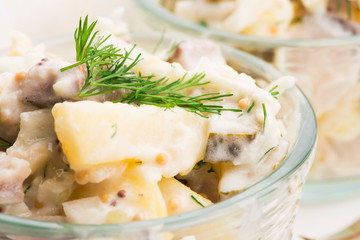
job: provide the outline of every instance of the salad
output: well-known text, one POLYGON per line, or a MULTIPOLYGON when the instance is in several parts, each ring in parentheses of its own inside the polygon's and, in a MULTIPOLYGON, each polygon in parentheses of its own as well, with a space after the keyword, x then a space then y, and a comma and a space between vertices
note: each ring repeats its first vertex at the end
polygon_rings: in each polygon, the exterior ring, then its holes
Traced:
POLYGON ((259 0, 252 1, 236 0, 163 0, 158 2, 175 13, 174 14, 189 21, 200 24, 204 26, 229 32, 264 37, 289 38, 318 38, 325 34, 334 34, 334 36, 346 36, 359 33, 360 29, 359 22, 359 5, 358 1, 338 0, 259 0), (307 28, 306 31, 293 30, 299 26, 307 28))
POLYGON ((237 39, 237 46, 259 56, 275 65, 284 73, 296 77, 298 85, 306 94, 315 110, 319 127, 319 143, 315 162, 309 175, 310 179, 335 179, 359 176, 360 172, 360 154, 358 146, 360 142, 360 113, 359 109, 360 95, 359 87, 360 57, 360 51, 356 39, 351 39, 359 34, 360 25, 359 14, 360 10, 358 1, 338 0, 259 0, 253 1, 231 0, 219 1, 203 0, 186 0, 168 1, 159 1, 177 16, 202 26, 206 29, 213 29, 230 33, 226 37, 237 39), (236 38, 235 35, 249 35, 249 41, 253 41, 253 46, 241 46, 245 38, 236 38))
POLYGON ((176 43, 167 51, 148 51, 132 44, 131 36, 125 28, 119 28, 106 18, 99 18, 93 22, 87 18, 81 19, 74 35, 75 59, 69 62, 45 50, 44 45, 33 46, 27 37, 19 33, 14 36, 10 54, 0 58, 0 95, 1 173, 0 202, 2 213, 22 217, 48 221, 99 224, 128 222, 166 217, 206 207, 230 197, 256 183, 272 172, 286 156, 297 135, 290 126, 296 125, 296 109, 286 92, 294 86, 294 78, 286 76, 269 83, 236 71, 226 63, 219 46, 210 41, 202 40, 190 40, 176 43))

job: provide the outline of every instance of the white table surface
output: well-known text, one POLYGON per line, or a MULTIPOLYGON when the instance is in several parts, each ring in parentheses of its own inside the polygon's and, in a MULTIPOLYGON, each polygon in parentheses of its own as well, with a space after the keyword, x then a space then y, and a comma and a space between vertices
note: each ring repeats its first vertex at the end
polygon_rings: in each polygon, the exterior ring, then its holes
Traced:
MULTIPOLYGON (((134 0, 107 0, 103 1, 93 0, 15 0, 0 0, 0 26, 1 32, 0 43, 0 47, 9 46, 11 38, 11 34, 13 30, 21 31, 36 39, 59 36, 72 33, 78 23, 79 16, 83 17, 87 14, 94 16, 101 15, 105 16, 112 10, 115 5, 120 4, 126 1, 131 3, 134 0)), ((310 237, 321 237, 335 232, 341 229, 360 217, 360 197, 333 202, 314 204, 301 204, 299 212, 295 222, 295 231, 300 234, 310 237)))

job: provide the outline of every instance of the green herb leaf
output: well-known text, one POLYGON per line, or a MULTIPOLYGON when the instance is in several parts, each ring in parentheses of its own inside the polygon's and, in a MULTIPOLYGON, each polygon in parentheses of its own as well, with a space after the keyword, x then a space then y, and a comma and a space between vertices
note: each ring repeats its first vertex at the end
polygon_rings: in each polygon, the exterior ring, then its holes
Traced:
POLYGON ((212 165, 211 165, 210 169, 207 171, 208 173, 215 172, 215 171, 212 165))
POLYGON ((111 44, 105 45, 105 41, 112 35, 96 37, 98 32, 93 32, 96 21, 88 25, 88 17, 86 17, 83 24, 80 18, 79 26, 76 30, 74 35, 76 44, 77 62, 60 70, 64 71, 80 65, 85 65, 87 70, 87 77, 83 86, 78 95, 80 97, 88 97, 107 93, 118 90, 126 90, 124 96, 112 102, 134 103, 139 105, 144 104, 167 108, 180 107, 187 111, 195 113, 206 118, 205 113, 219 114, 223 111, 228 111, 241 112, 241 109, 226 109, 219 105, 204 104, 204 102, 222 101, 224 98, 232 96, 231 94, 210 93, 192 97, 182 94, 181 91, 185 89, 208 84, 210 82, 201 82, 205 75, 201 73, 196 74, 188 79, 186 75, 173 82, 168 83, 169 79, 165 78, 154 80, 154 76, 147 76, 137 75, 130 70, 140 61, 141 53, 133 59, 129 57, 135 46, 129 51, 124 50, 124 53, 118 48, 111 44))
POLYGON ((258 161, 258 163, 262 161, 267 154, 272 150, 278 146, 279 145, 275 146, 274 146, 268 149, 258 161))
POLYGON ((199 26, 200 25, 203 27, 208 27, 208 23, 207 25, 206 21, 203 20, 199 22, 199 26))
POLYGON ((48 163, 47 161, 44 167, 43 174, 43 178, 46 179, 47 175, 48 163))
POLYGON ((88 26, 88 16, 86 16, 83 25, 80 17, 79 26, 75 31, 74 35, 76 47, 76 61, 80 61, 84 59, 84 57, 88 55, 90 49, 87 48, 87 46, 90 46, 94 40, 98 32, 93 33, 94 28, 97 22, 98 21, 95 21, 88 26))
POLYGON ((191 198, 202 207, 204 208, 205 206, 193 195, 191 195, 191 198))
POLYGON ((193 169, 198 170, 203 167, 206 163, 205 162, 201 160, 202 161, 197 162, 194 167, 193 169))
POLYGON ((252 103, 248 109, 247 112, 248 113, 251 111, 255 104, 255 102, 252 102, 252 103))
POLYGON ((341 7, 341 4, 342 0, 337 0, 336 3, 336 11, 339 11, 341 7))
POLYGON ((263 125, 263 133, 265 129, 265 127, 267 116, 266 108, 264 103, 262 103, 262 107, 264 116, 263 125))
POLYGON ((279 85, 275 85, 272 89, 269 90, 269 93, 276 99, 278 99, 277 95, 278 96, 279 95, 279 91, 274 91, 278 86, 279 85))
POLYGON ((111 127, 113 130, 113 135, 112 133, 111 138, 114 138, 117 133, 118 127, 117 129, 117 124, 116 123, 111 126, 111 127))
POLYGON ((13 145, 14 144, 1 137, 0 138, 0 146, 2 146, 9 147, 13 145))
POLYGON ((352 2, 348 0, 346 2, 347 16, 349 20, 352 18, 352 2))
POLYGON ((174 53, 174 52, 180 44, 184 42, 182 39, 181 41, 177 41, 172 43, 168 51, 167 55, 169 56, 174 53))
POLYGON ((28 192, 32 185, 31 184, 24 190, 24 194, 26 194, 28 192))
POLYGON ((156 44, 153 50, 153 54, 157 52, 160 46, 164 40, 165 34, 165 30, 164 28, 161 34, 160 38, 156 44))

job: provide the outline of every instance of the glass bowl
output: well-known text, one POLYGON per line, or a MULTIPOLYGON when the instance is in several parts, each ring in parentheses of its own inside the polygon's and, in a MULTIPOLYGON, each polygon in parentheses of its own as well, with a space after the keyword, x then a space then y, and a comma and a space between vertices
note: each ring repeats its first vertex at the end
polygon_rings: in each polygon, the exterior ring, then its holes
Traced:
MULTIPOLYGON (((165 218, 120 224, 95 225, 47 222, 16 217, 0 213, 0 239, 99 239, 148 240, 152 239, 161 240, 200 240, 233 239, 256 240, 260 239, 267 240, 287 240, 292 239, 294 218, 297 212, 305 179, 313 161, 317 138, 317 124, 312 108, 304 95, 298 88, 294 87, 291 91, 291 95, 299 110, 298 114, 299 124, 296 130, 297 136, 288 155, 278 168, 264 179, 238 194, 225 200, 205 208, 165 218)), ((282 76, 280 72, 265 62, 251 55, 233 48, 224 46, 222 50, 229 64, 239 71, 248 73, 252 76, 272 81, 282 76)), ((172 40, 180 38, 169 37, 154 33, 152 34, 134 33, 132 37, 137 46, 153 48, 157 44, 162 37, 162 46, 169 45, 172 40)), ((67 54, 69 48, 73 45, 69 37, 46 41, 47 51, 65 58, 72 58, 71 54, 67 54)))
POLYGON ((143 11, 148 23, 152 23, 154 28, 180 32, 184 34, 207 38, 220 42, 245 51, 257 56, 272 64, 284 74, 295 76, 298 84, 310 101, 317 117, 319 129, 319 139, 316 156, 305 187, 303 202, 320 202, 340 199, 360 194, 360 189, 358 185, 360 181, 360 119, 360 80, 359 76, 360 70, 360 34, 346 37, 309 39, 289 39, 267 38, 231 33, 206 27, 180 18, 176 16, 155 1, 137 0, 138 4, 143 11))

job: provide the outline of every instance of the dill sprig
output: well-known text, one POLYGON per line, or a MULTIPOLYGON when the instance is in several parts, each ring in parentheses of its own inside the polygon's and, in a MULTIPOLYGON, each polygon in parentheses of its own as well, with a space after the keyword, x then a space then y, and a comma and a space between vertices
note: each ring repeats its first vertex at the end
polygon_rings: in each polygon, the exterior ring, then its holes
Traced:
POLYGON ((277 95, 278 96, 279 95, 279 91, 275 91, 275 90, 278 86, 279 85, 275 85, 272 89, 269 90, 269 93, 276 99, 278 99, 277 95))
POLYGON ((268 149, 258 161, 259 164, 265 157, 268 153, 278 146, 277 144, 276 146, 274 146, 268 149))
POLYGON ((264 116, 263 123, 263 130, 262 130, 264 133, 265 129, 266 121, 267 117, 267 113, 266 108, 264 103, 262 103, 262 107, 264 116))
POLYGON ((255 104, 254 100, 248 109, 247 112, 248 113, 251 111, 255 104))
POLYGON ((202 207, 204 208, 206 206, 198 200, 194 195, 189 196, 198 204, 202 207))
POLYGON ((343 9, 345 9, 347 18, 349 20, 351 20, 353 16, 352 17, 353 12, 353 8, 357 9, 357 11, 360 7, 360 1, 358 0, 337 0, 335 3, 335 11, 338 12, 342 10, 343 9), (345 7, 343 4, 345 1, 345 7))
POLYGON ((31 183, 30 185, 28 185, 24 191, 24 194, 28 194, 27 193, 30 189, 32 185, 31 183))
POLYGON ((83 23, 80 18, 79 26, 76 30, 74 36, 76 47, 76 63, 61 69, 61 71, 65 71, 74 67, 81 65, 86 66, 87 77, 83 86, 80 90, 78 96, 81 97, 86 97, 103 94, 114 91, 121 90, 126 90, 121 98, 113 100, 113 102, 135 103, 139 105, 144 104, 167 108, 180 107, 187 111, 195 113, 203 117, 207 117, 204 113, 210 113, 219 114, 223 111, 228 111, 241 112, 241 109, 226 109, 219 105, 204 104, 204 102, 209 102, 222 101, 223 98, 232 96, 232 94, 209 93, 197 96, 188 96, 182 93, 184 89, 205 85, 209 83, 201 81, 206 76, 202 73, 195 74, 191 77, 183 76, 175 81, 171 82, 165 77, 155 80, 155 76, 145 76, 135 74, 131 69, 141 60, 141 54, 138 54, 133 60, 130 56, 136 45, 129 51, 124 49, 123 51, 112 44, 105 44, 106 40, 111 36, 97 36, 98 31, 94 32, 96 21, 89 24, 87 15, 83 23))
POLYGON ((12 143, 1 137, 0 138, 0 146, 2 146, 9 147, 13 145, 12 143))

